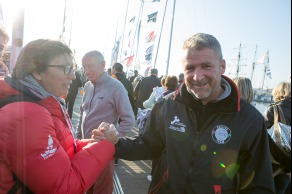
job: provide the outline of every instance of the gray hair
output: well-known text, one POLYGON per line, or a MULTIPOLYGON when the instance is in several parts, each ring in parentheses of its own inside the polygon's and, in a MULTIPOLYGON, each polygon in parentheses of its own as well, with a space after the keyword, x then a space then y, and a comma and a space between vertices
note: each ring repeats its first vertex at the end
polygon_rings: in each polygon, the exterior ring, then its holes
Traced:
POLYGON ((220 61, 221 59, 222 61, 223 57, 221 47, 221 46, 218 40, 213 36, 208 34, 202 33, 199 33, 195 34, 186 40, 185 41, 183 45, 183 49, 190 49, 201 50, 205 48, 207 48, 211 49, 215 51, 220 61))
POLYGON ((103 54, 100 52, 95 50, 93 51, 88 52, 83 56, 83 60, 85 57, 94 57, 100 62, 105 62, 105 60, 103 54))

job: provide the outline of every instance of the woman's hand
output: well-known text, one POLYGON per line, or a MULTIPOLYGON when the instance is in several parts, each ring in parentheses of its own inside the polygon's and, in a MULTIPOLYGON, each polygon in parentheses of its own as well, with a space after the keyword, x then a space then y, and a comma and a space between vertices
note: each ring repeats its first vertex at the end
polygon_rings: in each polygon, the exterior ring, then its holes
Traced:
POLYGON ((118 135, 119 135, 114 125, 108 123, 102 122, 98 128, 99 129, 94 129, 92 132, 92 139, 94 139, 98 141, 106 139, 115 144, 117 143, 119 138, 118 135))

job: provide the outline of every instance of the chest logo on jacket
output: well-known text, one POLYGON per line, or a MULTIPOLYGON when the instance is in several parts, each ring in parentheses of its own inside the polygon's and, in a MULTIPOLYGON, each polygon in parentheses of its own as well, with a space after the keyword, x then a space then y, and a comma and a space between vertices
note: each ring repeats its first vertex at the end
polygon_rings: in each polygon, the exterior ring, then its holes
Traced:
POLYGON ((212 131, 212 137, 214 141, 218 144, 226 144, 231 138, 231 131, 227 126, 223 125, 218 125, 214 127, 212 131))
POLYGON ((182 132, 183 132, 184 134, 186 125, 180 122, 180 120, 176 115, 173 120, 174 121, 171 121, 169 128, 170 129, 175 131, 182 132))

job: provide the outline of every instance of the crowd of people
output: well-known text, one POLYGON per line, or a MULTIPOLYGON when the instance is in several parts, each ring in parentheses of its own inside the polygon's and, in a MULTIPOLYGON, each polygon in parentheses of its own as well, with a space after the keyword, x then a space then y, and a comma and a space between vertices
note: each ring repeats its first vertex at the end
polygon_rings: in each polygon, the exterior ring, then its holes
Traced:
MULTIPOLYGON (((7 66, 0 60, 1 69, 0 88, 0 130, 2 135, 0 139, 0 193, 76 193, 113 194, 114 164, 120 159, 131 160, 152 160, 149 193, 166 194, 222 193, 227 194, 283 194, 290 193, 291 171, 291 130, 290 134, 290 151, 283 151, 267 131, 274 125, 274 105, 283 111, 285 119, 279 120, 291 127, 291 84, 285 81, 273 89, 274 104, 268 107, 263 116, 251 103, 253 99, 253 89, 249 78, 237 78, 233 80, 224 75, 226 66, 219 41, 212 34, 198 33, 186 39, 183 45, 182 65, 184 73, 158 77, 158 69, 151 69, 151 76, 140 76, 136 69, 133 76, 127 78, 121 63, 110 64, 111 68, 106 70, 106 62, 102 53, 95 50, 86 52, 81 60, 83 73, 77 72, 74 56, 70 47, 60 41, 41 39, 30 41, 21 51, 10 76, 7 66), (77 130, 72 125, 73 106, 79 87, 83 87, 84 94, 81 102, 77 130), (139 125, 139 135, 132 137, 127 136, 128 132, 139 125), (83 81, 83 74, 88 81, 83 81)), ((0 55, 8 40, 7 32, 0 28, 0 55)))

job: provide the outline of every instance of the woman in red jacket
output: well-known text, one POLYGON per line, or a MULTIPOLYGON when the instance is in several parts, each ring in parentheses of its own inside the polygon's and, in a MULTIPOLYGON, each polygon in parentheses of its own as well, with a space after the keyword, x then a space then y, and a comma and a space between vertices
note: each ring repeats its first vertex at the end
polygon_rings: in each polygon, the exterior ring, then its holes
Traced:
POLYGON ((22 191, 37 193, 84 193, 92 185, 108 162, 112 159, 115 149, 113 144, 117 141, 116 139, 104 140, 98 142, 92 139, 82 140, 78 140, 74 139, 74 130, 66 109, 64 98, 68 93, 71 82, 75 79, 74 71, 74 59, 71 51, 69 47, 58 41, 46 40, 41 39, 30 42, 26 45, 21 52, 14 68, 12 77, 7 76, 0 79, 0 131, 1 135, 0 140, 0 193, 14 193, 22 191))

